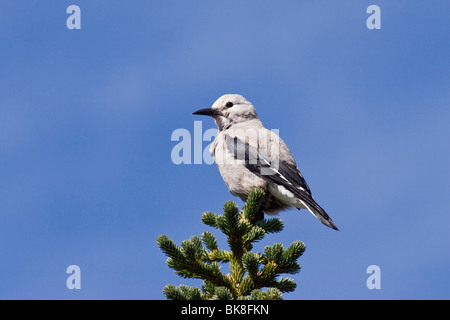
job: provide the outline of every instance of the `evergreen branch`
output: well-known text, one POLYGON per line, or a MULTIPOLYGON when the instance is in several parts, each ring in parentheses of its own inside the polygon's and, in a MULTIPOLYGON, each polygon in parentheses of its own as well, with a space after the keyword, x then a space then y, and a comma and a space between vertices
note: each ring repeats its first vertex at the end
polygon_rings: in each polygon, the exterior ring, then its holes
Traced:
POLYGON ((232 201, 227 201, 224 206, 224 210, 223 215, 216 217, 216 223, 217 227, 225 234, 228 236, 236 236, 237 230, 237 226, 239 222, 238 215, 239 214, 238 207, 236 203, 232 201))
POLYGON ((259 275, 258 280, 257 278, 258 286, 259 288, 265 286, 265 284, 273 280, 278 274, 278 266, 275 262, 271 261, 269 261, 263 268, 259 275))
POLYGON ((283 222, 278 218, 270 218, 272 219, 267 219, 259 220, 255 222, 255 225, 261 228, 267 233, 276 233, 282 231, 283 227, 283 222))
POLYGON ((205 224, 215 228, 218 228, 216 220, 217 220, 218 217, 219 216, 211 212, 205 212, 202 214, 201 221, 205 224))
POLYGON ((195 287, 189 287, 185 285, 181 285, 177 287, 177 286, 169 284, 164 287, 163 292, 165 296, 169 299, 174 300, 200 300, 202 299, 202 295, 199 289, 195 287))
POLYGON ((157 243, 158 245, 162 250, 165 254, 165 255, 169 257, 173 260, 177 262, 182 264, 183 263, 185 258, 181 250, 169 237, 165 235, 162 235, 157 238, 157 243))
POLYGON ((202 255, 202 246, 200 238, 196 236, 192 236, 189 240, 182 241, 181 246, 183 255, 187 261, 189 263, 194 260, 201 259, 202 255))
POLYGON ((230 270, 233 281, 235 284, 239 284, 242 280, 243 277, 245 273, 245 270, 243 266, 242 261, 240 258, 233 257, 231 258, 230 259, 230 270))
POLYGON ((231 292, 225 287, 218 287, 215 289, 215 293, 213 297, 213 300, 233 300, 233 296, 231 292))
POLYGON ((239 296, 244 297, 250 294, 256 287, 255 282, 252 278, 252 277, 248 275, 246 276, 245 276, 240 284, 239 291, 239 296))
POLYGON ((209 252, 208 256, 208 260, 211 261, 229 262, 230 258, 230 252, 223 250, 217 250, 219 249, 209 252))
POLYGON ((283 253, 284 249, 282 244, 276 243, 271 246, 266 246, 264 249, 264 254, 268 261, 271 262, 279 263, 283 253))
POLYGON ((273 287, 277 289, 281 292, 289 292, 294 291, 296 287, 296 283, 291 279, 287 278, 283 278, 281 277, 278 279, 274 279, 269 282, 267 286, 269 287, 273 287))
POLYGON ((278 289, 274 288, 270 288, 265 291, 263 291, 259 289, 253 290, 251 293, 250 299, 253 300, 282 300, 282 296, 280 291, 278 289))
POLYGON ((236 203, 229 201, 225 203, 222 215, 217 215, 211 212, 204 212, 201 218, 202 222, 223 232, 227 237, 227 241, 230 251, 219 250, 217 241, 213 234, 207 231, 202 233, 201 237, 194 236, 187 240, 181 242, 181 246, 177 246, 168 236, 162 235, 157 238, 157 244, 167 257, 166 263, 178 275, 185 278, 203 279, 203 284, 201 289, 193 287, 168 285, 163 288, 164 295, 169 299, 180 300, 217 299, 221 300, 230 299, 258 299, 263 300, 282 299, 281 293, 294 291, 297 285, 292 279, 277 277, 281 274, 286 273, 292 274, 301 270, 297 260, 304 253, 305 245, 300 241, 295 241, 286 249, 279 243, 264 247, 264 254, 251 252, 252 244, 263 239, 266 234, 280 232, 283 228, 283 223, 279 218, 263 219, 261 209, 264 199, 264 191, 255 188, 250 194, 245 205, 240 212, 236 203), (230 274, 225 274, 220 271, 219 263, 230 263, 230 274), (261 290, 268 287, 266 291, 261 290))
POLYGON ((294 241, 285 251, 283 254, 284 258, 287 259, 292 260, 296 260, 302 255, 306 248, 304 243, 301 241, 294 241))
POLYGON ((204 280, 202 285, 201 289, 205 298, 206 299, 211 300, 213 297, 214 296, 216 287, 212 283, 207 280, 204 280))
POLYGON ((250 222, 253 223, 259 219, 258 213, 260 212, 260 208, 264 200, 264 196, 265 194, 263 190, 258 188, 254 188, 250 193, 247 199, 247 201, 242 210, 242 216, 250 222))
POLYGON ((217 242, 215 238, 211 233, 206 231, 202 235, 202 241, 210 251, 213 251, 218 249, 217 244, 217 242))
POLYGON ((264 237, 266 233, 264 229, 256 225, 250 230, 250 231, 248 234, 248 241, 251 243, 256 242, 260 240, 264 237))
POLYGON ((246 269, 248 274, 252 279, 256 278, 259 271, 260 262, 259 259, 255 253, 251 252, 246 252, 248 253, 245 253, 242 259, 243 265, 245 269, 246 269))

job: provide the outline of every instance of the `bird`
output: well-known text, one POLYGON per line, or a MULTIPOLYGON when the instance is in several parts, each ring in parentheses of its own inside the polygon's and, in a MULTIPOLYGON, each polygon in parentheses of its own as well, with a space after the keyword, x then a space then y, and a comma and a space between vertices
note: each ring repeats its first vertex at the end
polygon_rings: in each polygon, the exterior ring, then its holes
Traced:
POLYGON ((299 209, 306 209, 325 225, 335 230, 339 230, 327 213, 313 198, 309 187, 299 169, 289 149, 282 139, 274 132, 265 128, 259 118, 253 105, 240 94, 225 94, 218 98, 210 108, 201 109, 192 113, 196 115, 212 116, 219 131, 212 143, 210 149, 221 175, 231 194, 240 198, 245 202, 253 188, 264 189, 265 195, 261 210, 264 214, 272 215, 293 207, 299 209))

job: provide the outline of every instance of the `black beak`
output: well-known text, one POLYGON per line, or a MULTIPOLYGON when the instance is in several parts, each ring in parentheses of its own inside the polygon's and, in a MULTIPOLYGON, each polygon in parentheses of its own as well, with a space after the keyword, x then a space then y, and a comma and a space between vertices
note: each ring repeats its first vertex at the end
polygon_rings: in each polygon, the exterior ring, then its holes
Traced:
POLYGON ((212 117, 217 116, 221 114, 220 112, 211 108, 204 108, 206 109, 201 109, 194 112, 192 113, 195 115, 203 115, 210 116, 212 117))

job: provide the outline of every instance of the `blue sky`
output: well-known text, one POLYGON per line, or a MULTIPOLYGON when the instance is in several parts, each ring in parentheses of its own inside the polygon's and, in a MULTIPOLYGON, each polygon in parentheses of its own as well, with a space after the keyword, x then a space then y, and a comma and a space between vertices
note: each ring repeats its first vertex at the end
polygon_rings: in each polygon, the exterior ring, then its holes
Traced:
POLYGON ((301 239, 308 249, 300 259, 301 272, 291 277, 299 284, 295 292, 283 295, 285 299, 450 299, 450 249, 448 196, 450 189, 450 41, 449 2, 373 1, 139 1, 55 1, 35 2, 10 0, 0 3, 0 299, 164 299, 162 288, 168 283, 200 286, 201 281, 181 279, 165 265, 166 258, 156 245, 157 235, 166 234, 178 243, 208 229, 220 239, 220 233, 200 223, 202 211, 220 212, 225 200, 242 201, 230 195, 215 165, 173 164, 171 133, 181 127, 193 133, 194 121, 202 120, 203 130, 215 127, 212 120, 191 116, 193 111, 210 106, 222 93, 240 93, 253 103, 265 127, 277 130, 291 150, 314 195, 340 228, 339 233, 323 226, 306 211, 289 210, 280 215, 286 226, 280 234, 267 236, 255 249, 278 242, 287 245, 301 239), (73 3, 81 7, 81 30, 66 29, 67 7, 73 3), (366 8, 373 3, 381 8, 381 30, 368 30, 366 8), (81 290, 66 289, 67 267, 74 264, 81 268, 81 290), (381 270, 381 290, 371 290, 366 287, 368 265, 378 265, 381 270))

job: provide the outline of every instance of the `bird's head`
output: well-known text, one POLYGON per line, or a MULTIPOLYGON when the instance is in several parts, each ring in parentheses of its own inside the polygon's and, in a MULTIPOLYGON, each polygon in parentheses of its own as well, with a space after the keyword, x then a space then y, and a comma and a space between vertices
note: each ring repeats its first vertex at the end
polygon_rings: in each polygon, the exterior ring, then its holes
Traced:
POLYGON ((193 114, 202 115, 207 115, 213 117, 219 129, 220 130, 228 128, 234 124, 244 122, 255 119, 258 119, 255 109, 251 103, 242 96, 237 94, 225 94, 215 101, 211 108, 201 109, 194 112, 193 114))

